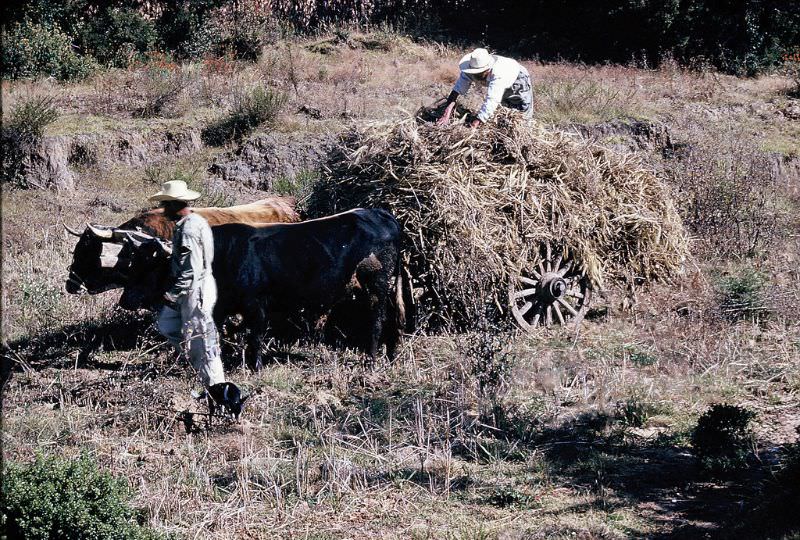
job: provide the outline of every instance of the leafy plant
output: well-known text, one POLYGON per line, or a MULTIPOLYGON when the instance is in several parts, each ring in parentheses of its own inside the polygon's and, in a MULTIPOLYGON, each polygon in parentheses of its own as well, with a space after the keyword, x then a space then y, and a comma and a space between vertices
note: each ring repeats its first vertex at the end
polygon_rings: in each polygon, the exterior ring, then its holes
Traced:
POLYGON ((159 39, 157 29, 152 21, 147 19, 137 9, 111 7, 96 14, 84 28, 81 36, 82 44, 86 53, 90 54, 103 65, 117 67, 127 67, 140 55, 155 48, 159 39))
POLYGON ((4 78, 14 79, 50 76, 60 80, 75 80, 85 78, 96 69, 96 64, 92 58, 76 54, 73 49, 73 40, 57 26, 47 23, 36 23, 27 18, 14 24, 3 37, 2 58, 2 71, 4 78))
POLYGON ((517 507, 528 507, 532 501, 532 497, 517 490, 517 489, 511 487, 495 488, 487 498, 487 502, 492 505, 500 508, 517 507))
POLYGON ((262 87, 257 87, 250 92, 239 96, 231 112, 210 125, 203 130, 202 137, 207 144, 216 145, 221 145, 234 140, 238 140, 249 134, 256 128, 262 125, 272 123, 288 101, 287 95, 283 92, 262 87))
POLYGON ((725 404, 715 404, 700 417, 697 424, 692 433, 691 441, 694 452, 699 461, 702 468, 713 474, 723 474, 730 473, 745 467, 747 458, 751 451, 753 442, 753 435, 750 425, 755 416, 754 412, 738 406, 725 404))
POLYGON ((32 464, 8 463, 3 472, 2 495, 0 502, 0 520, 8 538, 24 538, 28 540, 82 539, 91 540, 154 540, 163 536, 137 523, 138 513, 129 506, 130 492, 126 482, 98 469, 94 461, 85 455, 75 460, 38 456, 32 464))

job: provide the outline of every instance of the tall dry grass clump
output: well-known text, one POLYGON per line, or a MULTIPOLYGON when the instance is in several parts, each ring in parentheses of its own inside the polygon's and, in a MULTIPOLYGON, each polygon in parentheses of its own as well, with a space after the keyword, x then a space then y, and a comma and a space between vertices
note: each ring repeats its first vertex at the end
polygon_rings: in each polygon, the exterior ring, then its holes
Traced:
POLYGON ((678 272, 687 254, 686 234, 663 181, 633 155, 616 153, 591 142, 503 111, 483 128, 472 130, 463 125, 441 126, 411 118, 399 122, 375 124, 346 132, 309 201, 309 214, 316 216, 357 207, 384 207, 393 212, 405 229, 412 276, 421 281, 432 305, 471 320, 485 313, 486 305, 505 311, 508 280, 539 263, 547 252, 545 245, 568 260, 598 288, 609 280, 629 278, 640 280, 666 279, 678 272))

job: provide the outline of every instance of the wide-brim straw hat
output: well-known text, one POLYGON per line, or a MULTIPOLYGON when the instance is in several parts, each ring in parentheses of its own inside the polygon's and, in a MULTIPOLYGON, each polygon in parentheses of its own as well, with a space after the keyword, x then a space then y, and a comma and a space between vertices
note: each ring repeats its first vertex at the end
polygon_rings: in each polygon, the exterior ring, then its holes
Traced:
POLYGON ((200 197, 200 193, 188 188, 186 182, 181 180, 174 180, 163 183, 162 190, 149 198, 149 201, 155 202, 168 201, 192 201, 200 197))
POLYGON ((463 57, 459 63, 459 67, 462 72, 470 74, 475 74, 483 72, 492 68, 495 62, 495 59, 486 49, 478 48, 463 57))

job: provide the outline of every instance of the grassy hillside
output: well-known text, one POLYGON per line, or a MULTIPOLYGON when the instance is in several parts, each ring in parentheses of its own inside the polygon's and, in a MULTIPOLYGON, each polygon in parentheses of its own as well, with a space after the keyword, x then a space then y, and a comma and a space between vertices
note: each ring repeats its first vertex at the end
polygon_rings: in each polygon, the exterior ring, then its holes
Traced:
MULTIPOLYGON (((116 150, 77 166, 78 186, 72 191, 25 190, 3 185, 3 355, 14 371, 3 389, 3 458, 27 462, 38 452, 69 457, 87 453, 134 488, 134 503, 156 529, 188 538, 478 538, 793 537, 800 529, 790 508, 798 493, 782 476, 800 424, 797 203, 800 184, 800 110, 794 80, 777 75, 746 79, 666 65, 657 71, 630 66, 524 62, 533 76, 537 121, 561 128, 637 120, 664 127, 670 137, 639 151, 668 178, 692 238, 692 259, 675 283, 604 290, 578 333, 557 327, 528 334, 484 328, 458 335, 408 336, 397 359, 365 369, 359 354, 315 344, 263 344, 272 362, 258 374, 243 368, 239 341, 228 342, 227 372, 252 395, 241 423, 218 422, 209 432, 190 393, 195 383, 187 365, 175 361, 152 325, 152 315, 118 312, 115 291, 92 297, 66 295, 64 283, 75 240, 61 224, 121 223, 142 206, 165 178, 187 178, 209 194, 201 203, 244 202, 265 195, 255 188, 209 178, 208 166, 255 134, 314 144, 354 123, 398 119, 448 94, 462 50, 383 33, 278 42, 252 64, 223 59, 180 65, 156 56, 137 68, 100 73, 82 83, 14 82, 3 86, 3 114, 9 117, 31 97, 52 96, 60 117, 45 128, 45 136, 90 136, 104 141, 137 135, 145 142, 166 131, 195 130, 202 135, 247 110, 256 88, 280 97, 250 134, 247 128, 183 154, 151 151, 143 161, 125 161, 116 150), (756 412, 745 468, 721 478, 700 468, 690 441, 698 419, 713 403, 730 403, 756 412)), ((313 170, 273 180, 274 190, 303 196, 313 170)), ((630 138, 615 131, 603 139, 610 145, 631 145, 630 138)), ((278 160, 295 160, 290 146, 278 160)))

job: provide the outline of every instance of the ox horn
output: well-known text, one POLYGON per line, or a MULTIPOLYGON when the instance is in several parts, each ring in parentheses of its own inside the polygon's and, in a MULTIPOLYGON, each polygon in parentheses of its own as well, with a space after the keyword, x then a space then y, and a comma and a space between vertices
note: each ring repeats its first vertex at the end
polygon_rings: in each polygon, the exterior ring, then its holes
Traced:
POLYGON ((114 240, 122 240, 129 239, 139 241, 137 242, 142 242, 154 239, 154 237, 152 236, 137 230, 113 229, 112 232, 112 236, 114 240))
POLYGON ((109 240, 113 238, 113 230, 104 228, 96 227, 89 223, 87 227, 91 232, 94 235, 100 238, 109 240))
POLYGON ((62 223, 66 231, 71 234, 79 237, 83 234, 75 229, 70 228, 66 223, 62 223))

